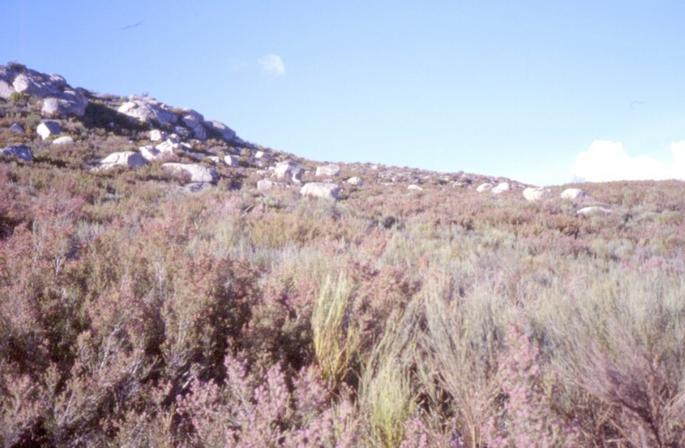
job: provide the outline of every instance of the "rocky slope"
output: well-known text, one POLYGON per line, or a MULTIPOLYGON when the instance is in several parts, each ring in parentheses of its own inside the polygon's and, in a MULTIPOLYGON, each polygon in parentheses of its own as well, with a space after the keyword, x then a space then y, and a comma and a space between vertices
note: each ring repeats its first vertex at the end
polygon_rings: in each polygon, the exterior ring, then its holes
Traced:
MULTIPOLYGON (((491 195, 518 195, 531 202, 551 197, 551 190, 531 187, 508 179, 463 173, 437 173, 418 169, 391 167, 374 164, 320 164, 244 141, 228 126, 218 121, 208 120, 196 110, 174 107, 147 96, 120 96, 96 93, 80 87, 73 87, 60 75, 40 73, 15 62, 0 67, 0 151, 4 158, 30 162, 56 163, 94 172, 140 168, 151 164, 175 177, 187 192, 198 192, 216 185, 224 178, 230 188, 255 188, 260 191, 298 189, 302 195, 338 200, 369 184, 405 189, 414 193, 434 189, 470 190, 491 195)), ((608 212, 608 207, 587 208, 590 198, 583 190, 562 191, 561 198, 580 202, 578 213, 608 212)))

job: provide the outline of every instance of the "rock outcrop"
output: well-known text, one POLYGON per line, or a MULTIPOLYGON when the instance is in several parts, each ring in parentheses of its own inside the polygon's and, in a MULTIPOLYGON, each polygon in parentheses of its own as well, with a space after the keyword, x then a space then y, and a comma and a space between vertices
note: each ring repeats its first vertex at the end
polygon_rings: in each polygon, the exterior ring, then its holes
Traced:
POLYGON ((21 94, 41 98, 42 102, 41 114, 46 117, 55 118, 73 115, 81 118, 85 113, 89 101, 83 92, 68 85, 63 77, 54 74, 50 75, 38 72, 18 64, 10 64, 6 66, 0 66, 0 98, 9 99, 15 94, 21 94))
POLYGON ((217 134, 222 138, 227 141, 231 141, 238 140, 235 131, 234 131, 224 124, 218 121, 211 120, 209 121, 205 121, 204 124, 210 132, 213 132, 217 134))
POLYGON ((170 107, 150 97, 133 97, 128 101, 124 102, 118 109, 118 112, 142 123, 156 123, 163 126, 169 126, 175 124, 178 119, 178 115, 172 111, 170 107))

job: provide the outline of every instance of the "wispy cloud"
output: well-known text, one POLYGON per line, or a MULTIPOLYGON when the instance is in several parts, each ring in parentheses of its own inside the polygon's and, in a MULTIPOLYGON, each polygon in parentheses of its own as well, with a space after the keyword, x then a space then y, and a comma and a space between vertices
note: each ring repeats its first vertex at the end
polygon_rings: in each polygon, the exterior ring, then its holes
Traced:
POLYGON ((279 55, 273 54, 266 54, 258 59, 258 63, 264 73, 274 77, 279 77, 285 74, 285 65, 283 59, 279 55))
POLYGON ((646 180, 685 179, 685 141, 671 143, 671 160, 664 161, 648 155, 631 155, 626 152, 621 142, 602 140, 595 140, 586 151, 582 152, 577 156, 571 173, 573 177, 586 181, 595 182, 621 180, 646 180))

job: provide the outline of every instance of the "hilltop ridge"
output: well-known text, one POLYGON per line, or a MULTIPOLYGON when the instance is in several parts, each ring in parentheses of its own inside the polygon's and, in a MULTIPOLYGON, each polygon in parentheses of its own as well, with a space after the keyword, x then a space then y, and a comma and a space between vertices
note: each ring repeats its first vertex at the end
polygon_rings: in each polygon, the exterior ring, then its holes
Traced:
POLYGON ((361 187, 362 179, 388 185, 400 185, 415 191, 432 184, 483 191, 501 184, 494 192, 499 193, 524 189, 526 185, 505 178, 463 173, 436 173, 425 170, 385 166, 378 164, 334 164, 336 168, 319 168, 321 164, 245 141, 229 126, 214 120, 207 120, 199 111, 167 105, 150 96, 124 96, 96 93, 80 87, 73 87, 60 75, 42 73, 17 63, 0 66, 0 112, 3 154, 29 161, 48 162, 52 160, 86 170, 120 167, 137 168, 152 162, 156 164, 189 162, 207 168, 191 167, 187 170, 203 172, 209 181, 192 181, 189 190, 198 191, 223 179, 228 179, 235 189, 239 179, 251 178, 255 187, 261 179, 261 190, 296 188, 307 182, 336 180, 335 195, 321 194, 336 199, 353 187, 361 187), (55 144, 64 152, 68 146, 72 157, 67 160, 55 160, 58 151, 55 144), (340 170, 347 176, 338 176, 340 170))

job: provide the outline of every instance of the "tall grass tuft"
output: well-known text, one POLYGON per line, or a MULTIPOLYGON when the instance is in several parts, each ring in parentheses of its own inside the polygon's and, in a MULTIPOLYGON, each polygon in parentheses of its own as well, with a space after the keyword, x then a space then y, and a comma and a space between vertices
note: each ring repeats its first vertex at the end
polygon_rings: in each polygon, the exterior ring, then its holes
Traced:
POLYGON ((348 374, 358 352, 361 342, 360 334, 349 314, 353 291, 353 287, 348 277, 344 274, 340 274, 337 279, 331 280, 330 276, 326 278, 315 302, 311 318, 314 352, 323 377, 333 385, 337 384, 348 374))
POLYGON ((403 314, 397 312, 387 321, 383 335, 365 361, 359 387, 360 402, 363 412, 368 416, 370 446, 397 447, 404 441, 406 423, 416 409, 416 397, 411 372, 418 358, 417 336, 420 316, 417 311, 416 300, 413 300, 403 314))

